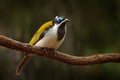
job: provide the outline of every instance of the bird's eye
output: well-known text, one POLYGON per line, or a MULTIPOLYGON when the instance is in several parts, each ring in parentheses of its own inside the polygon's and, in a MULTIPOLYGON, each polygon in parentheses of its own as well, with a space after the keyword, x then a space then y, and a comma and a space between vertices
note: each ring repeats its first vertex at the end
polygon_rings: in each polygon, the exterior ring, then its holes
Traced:
POLYGON ((54 22, 58 24, 64 20, 64 18, 62 17, 56 16, 54 22))
POLYGON ((62 17, 58 17, 57 20, 59 22, 60 22, 64 19, 62 17))

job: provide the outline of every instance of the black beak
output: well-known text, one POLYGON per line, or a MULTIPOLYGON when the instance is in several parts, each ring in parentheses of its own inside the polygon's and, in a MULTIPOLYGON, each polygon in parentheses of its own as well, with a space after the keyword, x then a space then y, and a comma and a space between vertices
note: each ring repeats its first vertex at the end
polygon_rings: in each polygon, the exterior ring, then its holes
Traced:
POLYGON ((71 21, 68 19, 63 20, 66 22, 67 22, 71 21))

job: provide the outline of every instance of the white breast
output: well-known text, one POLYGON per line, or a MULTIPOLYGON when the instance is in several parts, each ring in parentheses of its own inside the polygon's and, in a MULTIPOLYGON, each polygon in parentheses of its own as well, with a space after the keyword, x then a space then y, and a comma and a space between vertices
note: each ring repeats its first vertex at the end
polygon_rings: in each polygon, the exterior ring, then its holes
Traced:
POLYGON ((48 30, 44 37, 35 44, 35 46, 46 47, 56 49, 60 46, 64 39, 64 37, 62 40, 58 41, 57 38, 57 30, 59 25, 55 25, 53 28, 49 29, 49 32, 48 30))

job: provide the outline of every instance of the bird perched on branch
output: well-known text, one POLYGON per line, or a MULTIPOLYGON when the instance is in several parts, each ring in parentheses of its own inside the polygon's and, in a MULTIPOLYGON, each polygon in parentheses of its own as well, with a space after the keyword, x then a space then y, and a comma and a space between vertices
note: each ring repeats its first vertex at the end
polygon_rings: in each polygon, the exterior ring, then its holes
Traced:
MULTIPOLYGON (((41 26, 33 36, 29 43, 31 45, 33 45, 43 47, 51 48, 56 50, 61 44, 63 41, 65 37, 66 33, 66 24, 69 20, 68 19, 63 17, 64 16, 56 16, 54 20, 46 22, 46 23, 41 26)), ((20 74, 22 71, 25 65, 33 54, 27 53, 26 52, 20 63, 18 66, 17 70, 16 71, 16 75, 20 75, 20 74)))

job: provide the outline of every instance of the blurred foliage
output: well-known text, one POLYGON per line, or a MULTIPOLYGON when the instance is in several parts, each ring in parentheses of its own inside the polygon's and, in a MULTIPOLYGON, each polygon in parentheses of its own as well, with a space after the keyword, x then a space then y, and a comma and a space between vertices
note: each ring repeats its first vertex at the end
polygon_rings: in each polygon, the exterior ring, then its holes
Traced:
MULTIPOLYGON (((68 32, 65 40, 61 47, 58 49, 63 52, 70 53, 73 55, 91 55, 100 53, 119 52, 120 52, 120 19, 120 1, 118 0, 49 0, 0 0, 0 34, 5 35, 17 40, 24 42, 29 42, 30 39, 34 33, 40 26, 41 25, 47 21, 52 19, 57 15, 62 15, 70 19, 71 21, 68 25, 68 32)), ((58 61, 52 60, 46 58, 35 56, 33 56, 29 63, 27 65, 24 71, 20 77, 19 78, 15 76, 15 70, 20 60, 20 58, 22 54, 20 54, 21 52, 11 50, 1 47, 0 48, 0 80, 17 80, 21 79, 24 80, 40 80, 38 79, 45 80, 116 80, 120 79, 119 74, 120 76, 120 64, 111 63, 94 65, 84 66, 78 66, 69 65, 62 63, 58 61)))

